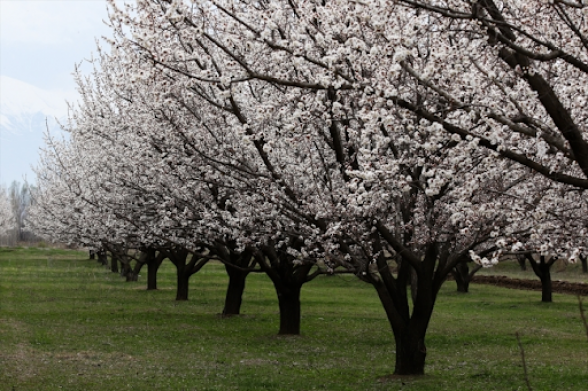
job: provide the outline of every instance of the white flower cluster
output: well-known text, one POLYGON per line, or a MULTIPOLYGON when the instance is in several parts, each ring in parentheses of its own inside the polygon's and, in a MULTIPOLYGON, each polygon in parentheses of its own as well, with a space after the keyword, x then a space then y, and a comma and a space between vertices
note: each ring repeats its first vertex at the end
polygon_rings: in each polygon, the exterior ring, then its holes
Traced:
MULTIPOLYGON (((566 128, 588 143, 586 93, 588 83, 585 20, 581 10, 559 2, 565 14, 534 0, 510 2, 503 10, 503 22, 476 16, 451 21, 438 11, 448 6, 469 16, 471 1, 419 2, 425 10, 417 11, 401 1, 330 2, 298 1, 274 0, 259 7, 254 3, 229 0, 164 2, 144 0, 120 9, 112 2, 110 50, 101 50, 91 78, 77 78, 82 97, 66 126, 72 137, 68 143, 50 142, 38 171, 41 199, 32 216, 38 230, 72 241, 91 243, 114 241, 136 245, 173 243, 194 250, 198 246, 222 244, 237 250, 261 251, 276 264, 286 259, 298 266, 315 265, 331 270, 338 265, 367 273, 378 262, 406 259, 416 265, 463 253, 487 268, 499 260, 475 255, 498 242, 506 250, 577 256, 587 243, 587 195, 577 189, 588 187, 580 140, 571 144, 566 128), (538 78, 549 84, 555 108, 540 99, 538 78), (507 41, 512 33, 518 40, 507 46, 490 33, 496 26, 507 41), (513 63, 525 54, 529 63, 513 63)), ((378 267, 371 278, 387 269, 378 267)))

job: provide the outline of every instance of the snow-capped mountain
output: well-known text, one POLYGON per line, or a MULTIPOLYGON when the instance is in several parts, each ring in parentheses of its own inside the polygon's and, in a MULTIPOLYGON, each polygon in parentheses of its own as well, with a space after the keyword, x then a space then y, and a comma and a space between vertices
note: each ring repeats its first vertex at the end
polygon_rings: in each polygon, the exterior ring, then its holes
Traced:
POLYGON ((55 123, 54 118, 62 119, 66 117, 67 113, 67 101, 73 102, 76 97, 76 93, 72 91, 52 91, 44 90, 19 80, 2 75, 0 78, 0 129, 3 133, 8 132, 14 134, 18 134, 30 132, 35 132, 39 129, 45 129, 45 120, 47 119, 51 125, 55 123))
POLYGON ((52 91, 44 90, 27 83, 5 76, 0 76, 0 184, 8 185, 13 181, 23 182, 25 178, 30 182, 35 182, 35 175, 30 167, 37 164, 40 148, 44 146, 44 135, 48 125, 50 132, 55 135, 61 132, 55 119, 64 120, 67 115, 67 107, 66 100, 74 102, 76 98, 76 93, 63 91, 52 91))

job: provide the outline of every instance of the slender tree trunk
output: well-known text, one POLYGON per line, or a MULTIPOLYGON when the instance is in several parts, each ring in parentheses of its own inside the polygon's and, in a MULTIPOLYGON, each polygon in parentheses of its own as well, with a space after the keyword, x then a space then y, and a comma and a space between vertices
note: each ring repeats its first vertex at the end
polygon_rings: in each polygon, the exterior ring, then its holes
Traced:
POLYGON ((588 273, 588 257, 584 256, 585 255, 580 255, 580 259, 582 266, 582 273, 588 273))
POLYGON ((296 285, 292 286, 288 286, 286 289, 279 289, 276 287, 279 304, 280 316, 280 324, 279 335, 300 335, 301 313, 301 306, 300 299, 301 285, 296 285))
POLYGON ((241 270, 225 265, 229 279, 224 308, 222 314, 224 316, 228 316, 239 315, 242 302, 242 296, 245 288, 246 278, 249 273, 245 271, 241 270))
POLYGON ((95 251, 91 249, 90 251, 89 249, 89 259, 91 260, 95 260, 95 251))

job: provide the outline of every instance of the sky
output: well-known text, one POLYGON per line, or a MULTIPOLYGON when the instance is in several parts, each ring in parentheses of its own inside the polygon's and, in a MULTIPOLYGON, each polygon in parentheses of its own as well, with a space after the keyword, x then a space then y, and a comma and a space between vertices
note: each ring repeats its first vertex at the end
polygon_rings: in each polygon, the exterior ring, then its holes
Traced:
POLYGON ((35 183, 36 179, 31 167, 37 164, 39 148, 43 146, 43 136, 46 120, 51 132, 59 136, 59 128, 54 118, 64 119, 67 114, 66 100, 72 102, 77 100, 76 86, 71 75, 76 65, 91 57, 96 50, 96 39, 110 34, 108 28, 103 22, 107 17, 106 0, 0 0, 0 185, 8 186, 14 181, 35 183))

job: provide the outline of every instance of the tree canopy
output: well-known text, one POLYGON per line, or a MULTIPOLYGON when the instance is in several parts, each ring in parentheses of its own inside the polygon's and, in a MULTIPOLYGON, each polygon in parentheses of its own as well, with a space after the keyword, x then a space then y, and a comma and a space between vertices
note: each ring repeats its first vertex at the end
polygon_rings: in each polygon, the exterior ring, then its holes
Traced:
POLYGON ((574 258, 586 249, 586 191, 588 184, 588 141, 586 97, 588 50, 586 4, 569 1, 462 2, 374 1, 213 1, 141 0, 120 9, 111 1, 110 23, 113 34, 99 50, 91 77, 77 77, 82 99, 72 111, 66 129, 72 134, 69 143, 50 141, 38 170, 39 188, 32 220, 39 231, 60 239, 88 244, 121 243, 139 248, 154 247, 199 259, 214 257, 230 264, 243 253, 273 280, 280 302, 284 333, 299 333, 299 328, 286 325, 300 315, 285 308, 299 307, 300 286, 320 274, 346 270, 375 287, 396 338, 396 374, 423 374, 426 351, 424 339, 439 288, 456 265, 471 259, 487 267, 497 262, 502 251, 528 250, 574 258), (413 306, 406 290, 411 285, 413 306))

